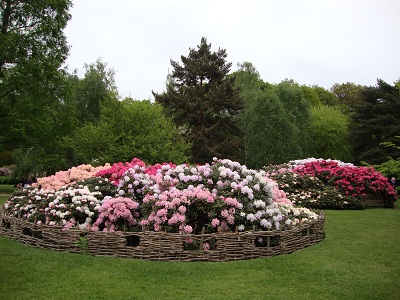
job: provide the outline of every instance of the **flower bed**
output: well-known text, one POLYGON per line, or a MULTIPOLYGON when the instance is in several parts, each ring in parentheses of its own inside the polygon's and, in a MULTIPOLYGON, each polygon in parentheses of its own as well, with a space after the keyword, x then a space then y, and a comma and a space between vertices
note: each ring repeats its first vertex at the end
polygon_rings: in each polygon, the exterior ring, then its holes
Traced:
POLYGON ((279 183, 279 188, 285 191, 286 195, 294 204, 314 209, 362 209, 370 207, 393 207, 394 203, 397 199, 397 193, 382 174, 376 171, 371 167, 357 167, 351 164, 334 160, 312 159, 292 161, 287 164, 276 166, 269 166, 265 168, 267 175, 279 183))
POLYGON ((187 234, 147 231, 139 232, 104 232, 76 229, 64 230, 62 226, 46 225, 40 225, 7 215, 0 211, 1 222, 0 227, 0 234, 28 245, 63 252, 84 253, 99 256, 115 256, 148 260, 171 261, 225 261, 269 257, 293 252, 320 242, 324 237, 324 217, 321 213, 319 218, 284 231, 280 230, 261 231, 223 232, 196 234, 187 234), (191 240, 192 248, 186 247, 188 238, 191 240))
POLYGON ((185 260, 226 260, 268 256, 286 253, 308 246, 322 239, 324 217, 307 209, 294 206, 275 181, 267 177, 264 171, 250 169, 234 161, 214 159, 213 163, 200 166, 161 164, 146 166, 141 160, 135 159, 128 163, 119 163, 102 168, 94 174, 93 170, 71 177, 75 172, 67 171, 53 175, 53 180, 59 176, 63 179, 56 181, 67 183, 62 186, 55 186, 48 177, 37 182, 48 183, 45 188, 33 187, 23 189, 13 194, 3 207, 1 233, 26 243, 56 250, 77 251, 78 248, 94 255, 116 255, 148 259, 185 260))

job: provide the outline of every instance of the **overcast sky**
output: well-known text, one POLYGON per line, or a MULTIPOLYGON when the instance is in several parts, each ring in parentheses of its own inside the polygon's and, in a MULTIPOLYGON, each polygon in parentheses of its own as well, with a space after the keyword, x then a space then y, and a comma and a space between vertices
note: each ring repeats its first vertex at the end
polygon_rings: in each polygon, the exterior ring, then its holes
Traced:
POLYGON ((122 97, 128 96, 139 100, 152 98, 151 90, 160 93, 164 91, 167 74, 171 70, 170 59, 180 61, 180 55, 188 56, 189 48, 196 48, 203 36, 212 44, 212 51, 225 48, 228 54, 227 61, 232 63, 232 72, 237 70, 237 63, 251 62, 259 72, 262 80, 271 83, 278 83, 286 78, 292 79, 300 84, 321 86, 329 89, 333 84, 349 82, 370 86, 376 84, 376 79, 380 78, 391 84, 400 78, 400 0, 209 0, 194 1, 186 0, 73 0, 72 17, 65 31, 71 50, 66 63, 70 71, 76 69, 83 75, 85 63, 93 63, 99 58, 115 71, 116 84, 122 97))

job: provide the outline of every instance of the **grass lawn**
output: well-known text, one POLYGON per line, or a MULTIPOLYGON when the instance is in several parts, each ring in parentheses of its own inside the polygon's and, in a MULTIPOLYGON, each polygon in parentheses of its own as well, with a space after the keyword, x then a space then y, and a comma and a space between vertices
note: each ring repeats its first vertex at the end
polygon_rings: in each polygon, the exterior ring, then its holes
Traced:
MULTIPOLYGON (((291 254, 269 258, 218 263, 189 262, 156 262, 108 257, 96 257, 76 254, 60 253, 24 245, 4 237, 0 237, 0 299, 181 299, 378 299, 400 299, 400 208, 395 209, 371 209, 359 211, 326 211, 325 238, 322 242, 291 254)), ((0 204, 5 201, 7 197, 0 197, 0 204)))
POLYGON ((0 195, 6 194, 10 194, 19 188, 17 188, 12 185, 6 184, 0 184, 0 195))

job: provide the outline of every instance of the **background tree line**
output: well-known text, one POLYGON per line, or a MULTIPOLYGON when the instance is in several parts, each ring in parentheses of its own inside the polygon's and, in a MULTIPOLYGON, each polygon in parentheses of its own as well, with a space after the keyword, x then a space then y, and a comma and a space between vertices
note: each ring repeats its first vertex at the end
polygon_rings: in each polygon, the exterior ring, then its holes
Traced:
POLYGON ((63 66, 68 54, 68 46, 63 30, 71 16, 68 12, 72 2, 66 0, 33 2, 27 1, 7 0, 0 3, 0 166, 14 165, 16 176, 45 175, 82 163, 101 164, 106 162, 127 161, 136 156, 149 163, 165 161, 203 163, 211 161, 214 156, 234 159, 252 168, 309 157, 331 158, 361 164, 383 165, 394 175, 400 176, 399 159, 400 113, 400 81, 390 84, 378 79, 376 86, 363 86, 352 83, 335 84, 330 90, 317 86, 300 85, 291 79, 285 79, 276 85, 264 82, 251 62, 239 63, 237 71, 231 72, 232 64, 227 61, 227 52, 223 48, 213 52, 212 44, 202 37, 199 45, 177 61, 171 60, 172 70, 163 93, 153 92, 155 101, 145 100, 121 99, 115 85, 113 69, 101 60, 85 65, 85 75, 80 78, 76 72, 70 72, 63 66))

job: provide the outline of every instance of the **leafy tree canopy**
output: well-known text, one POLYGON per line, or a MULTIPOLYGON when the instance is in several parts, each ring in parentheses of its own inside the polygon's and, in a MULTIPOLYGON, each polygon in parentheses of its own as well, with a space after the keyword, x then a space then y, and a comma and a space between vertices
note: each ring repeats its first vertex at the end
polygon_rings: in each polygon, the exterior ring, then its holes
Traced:
POLYGON ((339 104, 339 102, 336 96, 331 92, 324 88, 317 85, 313 85, 312 88, 318 95, 320 100, 320 103, 324 105, 335 106, 339 104))
POLYGON ((351 147, 349 143, 349 118, 340 111, 339 107, 323 105, 318 106, 313 106, 311 109, 312 122, 311 126, 315 153, 318 157, 342 160, 343 161, 352 161, 351 152, 351 147))
POLYGON ((287 152, 286 152, 290 159, 298 159, 302 157, 309 157, 312 152, 311 129, 311 123, 310 104, 305 98, 301 87, 295 81, 286 79, 281 82, 274 87, 274 91, 283 105, 285 112, 284 118, 293 125, 294 130, 291 134, 290 138, 287 142, 287 152))
MULTIPOLYGON (((100 59, 98 59, 95 63, 85 64, 85 73, 82 79, 76 79, 74 97, 76 105, 76 115, 81 124, 90 122, 93 123, 97 123, 100 118, 100 109, 101 105, 111 101, 118 101, 118 93, 115 84, 115 72, 112 68, 108 68, 107 64, 100 59)), ((77 78, 76 71, 75 72, 75 77, 77 78)))
POLYGON ((321 101, 319 97, 319 95, 317 91, 311 87, 304 85, 301 86, 301 87, 303 94, 304 97, 311 106, 317 106, 321 105, 321 101))
POLYGON ((352 111, 354 108, 354 106, 360 104, 361 98, 361 93, 363 89, 363 86, 359 85, 357 85, 351 82, 350 82, 339 84, 335 84, 331 87, 330 91, 338 98, 340 104, 345 105, 346 105, 349 111, 352 111))
POLYGON ((18 92, 20 88, 24 88, 31 78, 37 83, 42 85, 51 84, 50 80, 55 74, 68 55, 68 47, 63 30, 71 16, 68 12, 72 2, 68 0, 46 0, 34 1, 12 0, 5 0, 0 2, 0 97, 2 98, 9 94, 18 92))
POLYGON ((32 158, 38 154, 49 157, 49 151, 53 151, 57 147, 56 138, 68 129, 69 121, 62 118, 67 114, 68 109, 65 105, 65 101, 68 91, 64 73, 60 68, 68 54, 68 47, 63 30, 71 16, 68 12, 72 2, 68 0, 45 0, 35 1, 5 0, 0 2, 0 121, 2 128, 0 132, 0 153, 14 152, 14 161, 23 161, 24 156, 29 158, 38 166, 42 163, 32 158))
POLYGON ((71 153, 73 158, 74 164, 91 163, 97 163, 102 164, 106 162, 129 161, 135 156, 151 164, 163 161, 171 161, 175 163, 182 163, 187 161, 187 153, 190 146, 183 140, 172 121, 164 115, 162 108, 159 104, 146 101, 135 101, 128 98, 122 101, 111 102, 101 106, 101 116, 98 124, 88 123, 77 129, 71 136, 64 138, 64 144, 67 152, 71 153))

